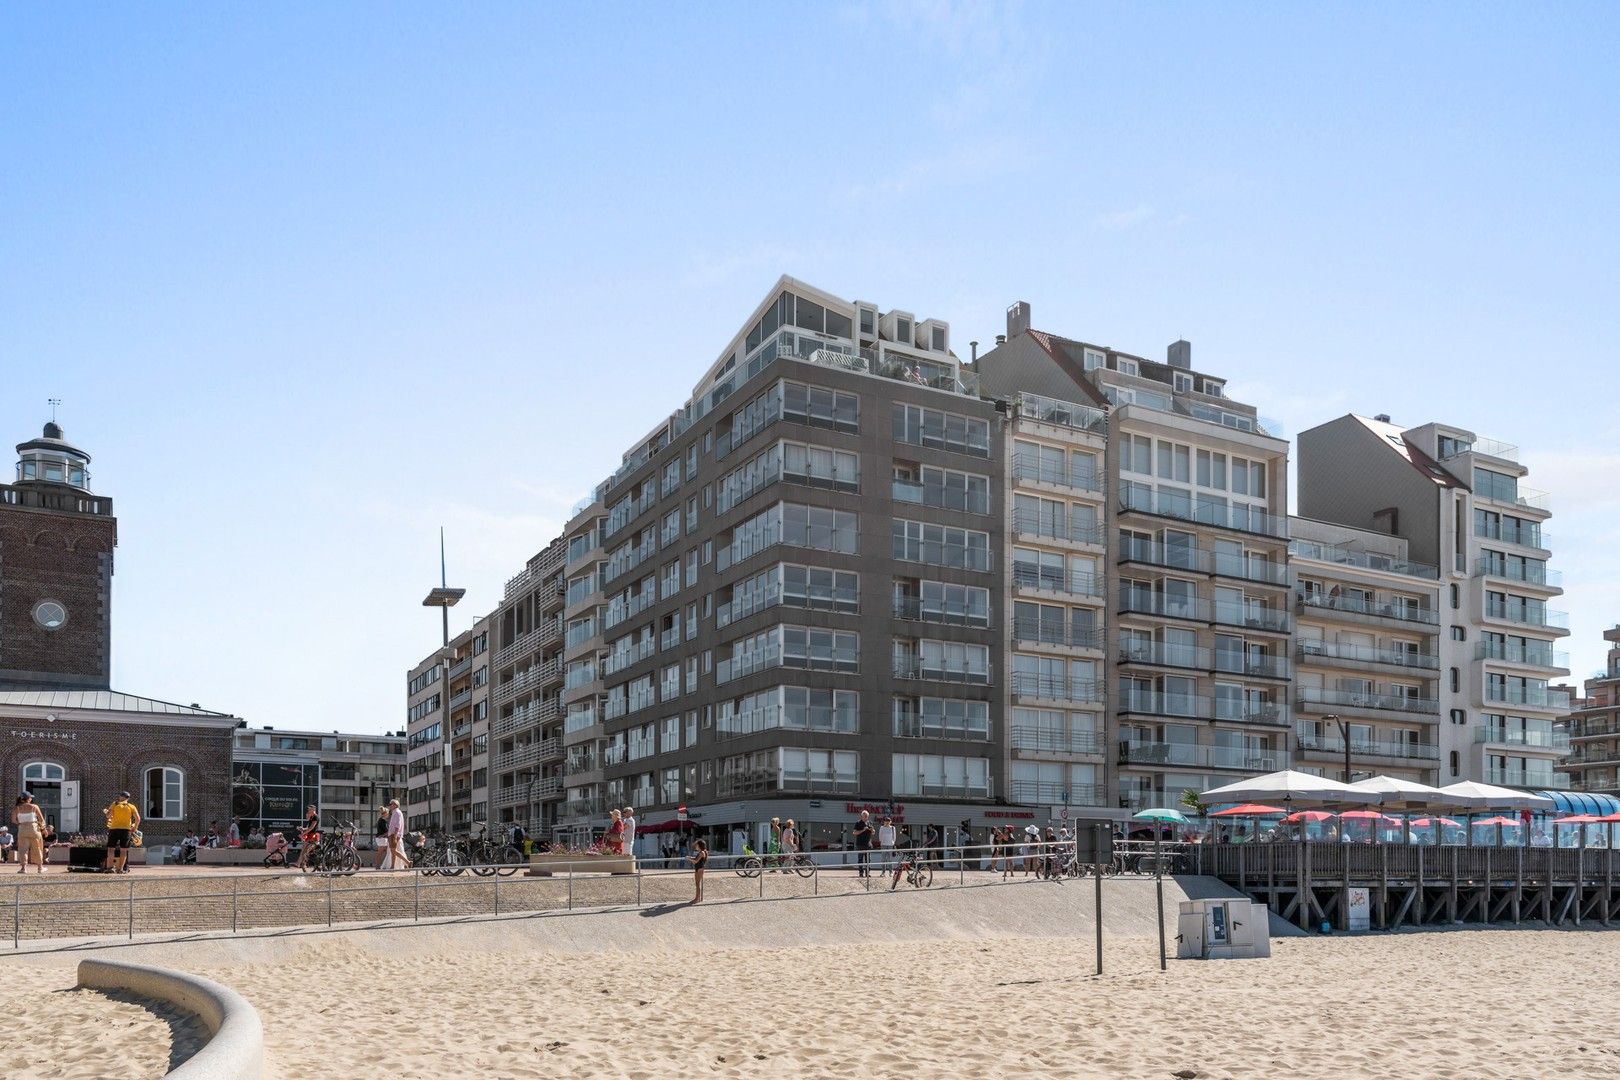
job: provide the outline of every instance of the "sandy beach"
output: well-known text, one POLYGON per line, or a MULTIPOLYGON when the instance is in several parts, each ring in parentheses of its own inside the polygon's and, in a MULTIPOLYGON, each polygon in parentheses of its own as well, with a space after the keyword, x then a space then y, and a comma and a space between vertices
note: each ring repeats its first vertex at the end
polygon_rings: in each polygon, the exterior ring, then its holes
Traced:
MULTIPOLYGON (((111 950, 105 955, 196 970, 240 990, 265 1018, 275 1075, 283 1080, 365 1077, 677 1077, 1023 1076, 1259 1078, 1505 1078, 1620 1075, 1620 1012, 1608 997, 1620 959, 1620 934, 1611 931, 1468 929, 1351 937, 1276 939, 1269 960, 1157 964, 1155 939, 1141 932, 1140 905, 1126 893, 1105 923, 1131 932, 1110 933, 1102 978, 1092 976, 1092 938, 1062 904, 1082 912, 1080 891, 968 890, 957 893, 681 908, 111 950), (971 904, 1006 911, 1011 931, 980 920, 971 904), (1042 934, 1027 933, 1032 911, 1042 934)), ((38 1040, 40 1066, 6 1076, 80 1078, 160 1076, 173 1039, 167 1023, 129 1004, 72 991, 72 953, 4 960, 5 969, 29 977, 0 979, 0 1011, 11 1017, 51 1005, 38 1040), (80 1044, 87 1026, 97 1036, 75 1054, 45 1049, 80 1044)))

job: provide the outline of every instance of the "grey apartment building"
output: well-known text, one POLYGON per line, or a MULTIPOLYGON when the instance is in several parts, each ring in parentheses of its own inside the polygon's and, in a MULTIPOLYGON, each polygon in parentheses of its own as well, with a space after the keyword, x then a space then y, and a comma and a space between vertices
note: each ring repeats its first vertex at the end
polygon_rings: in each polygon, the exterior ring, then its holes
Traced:
POLYGON ((490 822, 490 757, 491 665, 488 621, 485 617, 422 660, 407 673, 407 709, 405 739, 407 789, 402 801, 409 829, 468 833, 476 821, 490 822))
MULTIPOLYGON (((1410 560, 1436 569, 1436 608, 1427 609, 1421 590, 1400 588, 1345 595, 1341 607, 1353 611, 1358 603, 1390 630, 1434 625, 1437 771, 1440 784, 1466 779, 1536 789, 1568 788, 1571 779, 1553 766, 1568 751, 1568 739, 1559 722, 1571 708, 1568 692, 1550 687, 1549 679, 1569 674, 1567 655, 1554 646, 1569 633, 1567 615, 1548 606, 1563 592, 1559 573, 1549 567, 1551 541, 1542 528, 1550 515, 1549 496, 1522 483, 1527 474, 1516 447, 1438 422, 1404 430, 1382 415, 1370 418, 1350 414, 1299 434, 1299 503, 1304 516, 1405 539, 1410 560)), ((1350 673, 1334 690, 1347 695, 1409 693, 1421 700, 1432 695, 1418 668, 1379 683, 1375 672, 1350 673)), ((1427 703, 1409 716, 1427 715, 1427 703)))
POLYGON ((987 823, 1004 798, 1006 731, 998 725, 1008 672, 998 666, 1005 629, 1003 519, 1006 414, 979 396, 974 374, 954 355, 947 323, 836 297, 784 276, 697 383, 690 399, 631 447, 555 541, 533 559, 493 616, 494 803, 498 819, 544 828, 599 828, 609 807, 634 806, 644 826, 674 819, 682 807, 721 836, 775 817, 796 818, 813 846, 837 844, 858 806, 894 813, 905 825, 987 823))
POLYGON ((1289 442, 1175 341, 1162 361, 1033 328, 1027 303, 1013 304, 993 349, 961 361, 946 322, 839 298, 784 276, 745 321, 679 407, 642 437, 507 586, 497 610, 408 673, 412 823, 461 829, 484 816, 554 836, 600 829, 610 807, 635 807, 643 827, 673 825, 682 814, 728 844, 774 817, 796 818, 814 846, 836 845, 860 808, 892 814, 907 827, 1043 823, 1062 814, 1118 816, 1244 776, 1290 766, 1326 775, 1388 773, 1441 784, 1465 778, 1538 788, 1569 783, 1551 767, 1568 743, 1553 724, 1568 702, 1546 679, 1564 673, 1562 617, 1545 606, 1561 592, 1542 532, 1546 497, 1525 487, 1514 450, 1442 424, 1403 431, 1383 419, 1345 416, 1300 436, 1300 514, 1289 514, 1289 442))
MULTIPOLYGON (((244 837, 254 828, 293 835, 301 826, 306 805, 317 805, 323 827, 334 828, 353 822, 362 836, 369 836, 377 813, 392 798, 406 799, 405 735, 397 734, 376 735, 284 729, 268 726, 260 728, 240 727, 234 734, 231 785, 232 814, 239 820, 244 837)), ((229 822, 219 821, 222 832, 229 822)))
POLYGON ((1066 401, 1097 414, 1088 420, 1103 499, 1070 501, 1069 542, 1084 539, 1100 576, 1094 587, 1106 602, 1099 614, 1072 612, 1071 623, 1103 647, 1081 655, 1090 681, 1070 680, 1072 704, 1100 720, 1101 754, 1073 759, 1094 770, 1095 786, 1068 788, 1069 800, 1132 809, 1174 804, 1182 793, 1286 765, 1289 753, 1290 611, 1287 575, 1287 445, 1251 407, 1226 396, 1224 379, 1192 368, 1190 343, 1177 341, 1162 363, 1106 346, 1032 329, 1029 306, 1021 302, 1008 309, 1007 335, 977 362, 985 394, 1011 402, 1066 401))

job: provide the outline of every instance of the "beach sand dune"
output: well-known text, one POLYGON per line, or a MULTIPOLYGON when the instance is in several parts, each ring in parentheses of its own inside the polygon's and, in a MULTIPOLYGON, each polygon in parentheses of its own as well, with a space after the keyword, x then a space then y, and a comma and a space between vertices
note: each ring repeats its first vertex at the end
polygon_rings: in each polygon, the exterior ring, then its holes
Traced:
MULTIPOLYGON (((730 904, 134 947, 106 954, 197 971, 239 990, 262 1011, 278 1079, 579 1077, 659 1080, 692 1077, 1116 1077, 1309 1080, 1499 1080, 1551 1077, 1620 1077, 1620 1012, 1612 999, 1620 936, 1613 931, 1469 929, 1348 937, 1275 939, 1270 960, 1174 961, 1160 973, 1149 891, 1112 883, 1104 975, 1095 978, 1086 894, 1074 889, 993 889, 779 903, 730 904)), ((149 1016, 124 1024, 126 1005, 86 995, 61 995, 62 1011, 38 1046, 82 1046, 86 1029, 120 1067, 57 1056, 58 1070, 0 1075, 67 1078, 159 1076, 173 1038, 165 1021, 149 1016)), ((13 1017, 25 1006, 18 988, 71 986, 73 954, 16 957, 0 966, 23 977, 0 980, 0 1012, 13 1017)))

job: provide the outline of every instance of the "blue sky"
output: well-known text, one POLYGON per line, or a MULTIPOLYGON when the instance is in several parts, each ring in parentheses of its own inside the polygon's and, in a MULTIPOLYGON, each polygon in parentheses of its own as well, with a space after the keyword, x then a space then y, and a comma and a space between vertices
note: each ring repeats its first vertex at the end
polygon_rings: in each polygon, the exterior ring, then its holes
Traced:
POLYGON ((778 274, 952 323, 956 343, 992 340, 1012 299, 1031 301, 1037 326, 1154 356, 1179 335, 1194 342, 1194 361, 1293 432, 1347 411, 1456 422, 1523 447, 1532 486, 1550 490, 1577 677, 1602 664, 1599 630, 1620 620, 1611 538, 1620 532, 1620 441, 1615 422, 1620 166, 1620 10, 1610 5, 655 5, 5 6, 0 18, 0 434, 15 442, 36 432, 52 396, 119 512, 114 681, 122 688, 235 712, 256 724, 373 730, 404 726, 403 672, 438 642, 437 618, 418 603, 437 576, 437 527, 446 525, 459 624, 498 603, 501 588, 631 442, 676 407, 778 274))

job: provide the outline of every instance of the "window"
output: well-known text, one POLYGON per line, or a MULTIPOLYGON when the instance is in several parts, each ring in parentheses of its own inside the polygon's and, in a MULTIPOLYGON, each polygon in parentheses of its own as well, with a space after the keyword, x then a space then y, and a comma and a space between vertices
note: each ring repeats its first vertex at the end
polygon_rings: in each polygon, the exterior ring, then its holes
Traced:
POLYGON ((1452 626, 1450 629, 1450 636, 1453 641, 1466 641, 1466 629, 1461 626, 1452 626))
POLYGON ((155 820, 178 820, 184 817, 183 774, 179 768, 168 766, 156 766, 146 770, 144 774, 142 812, 144 818, 155 820))
POLYGON ((1105 356, 1102 352, 1088 348, 1083 351, 1083 366, 1085 371, 1091 371, 1106 368, 1105 356))
POLYGON ((1120 357, 1116 359, 1116 368, 1120 373, 1134 376, 1139 375, 1139 365, 1137 360, 1120 357))
POLYGON ((895 559, 983 571, 990 569, 989 533, 896 519, 892 524, 892 554, 895 559))
POLYGON ((988 421, 907 404, 894 403, 892 416, 893 436, 898 441, 984 457, 990 457, 988 421))

